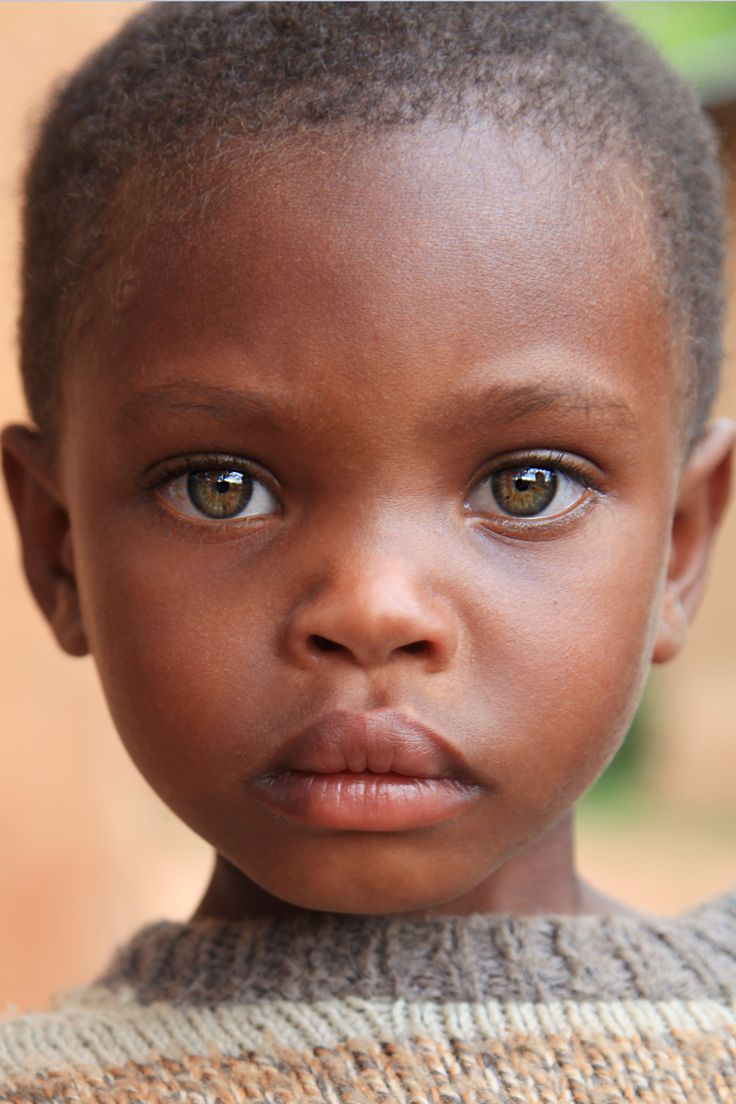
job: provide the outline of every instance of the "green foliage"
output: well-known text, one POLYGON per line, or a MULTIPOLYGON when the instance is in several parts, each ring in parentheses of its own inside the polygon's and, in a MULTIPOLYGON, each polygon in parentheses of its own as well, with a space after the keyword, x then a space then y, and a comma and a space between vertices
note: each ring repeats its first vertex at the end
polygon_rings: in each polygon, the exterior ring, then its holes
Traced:
POLYGON ((631 22, 660 49, 675 67, 692 82, 705 102, 712 104, 736 99, 736 2, 616 2, 611 5, 631 22))

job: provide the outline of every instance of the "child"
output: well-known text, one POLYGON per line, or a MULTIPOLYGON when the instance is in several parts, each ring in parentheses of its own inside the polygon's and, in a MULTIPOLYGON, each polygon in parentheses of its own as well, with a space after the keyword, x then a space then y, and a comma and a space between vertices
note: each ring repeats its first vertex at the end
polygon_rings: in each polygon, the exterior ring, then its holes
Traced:
POLYGON ((7 1022, 0 1033, 1 1099, 16 1101, 573 1101, 577 1102, 736 1100, 736 896, 669 920, 634 915, 580 881, 573 866, 572 806, 614 755, 634 713, 650 661, 666 662, 680 650, 703 587, 711 544, 725 503, 734 425, 707 421, 718 372, 722 258, 720 188, 712 137, 691 96, 656 56, 598 4, 215 4, 159 4, 142 12, 61 90, 44 125, 27 180, 22 363, 34 428, 9 427, 2 443, 31 589, 67 653, 94 656, 117 727, 135 763, 171 808, 217 850, 216 871, 191 922, 152 925, 136 936, 95 984, 60 1000, 54 1011, 7 1022))

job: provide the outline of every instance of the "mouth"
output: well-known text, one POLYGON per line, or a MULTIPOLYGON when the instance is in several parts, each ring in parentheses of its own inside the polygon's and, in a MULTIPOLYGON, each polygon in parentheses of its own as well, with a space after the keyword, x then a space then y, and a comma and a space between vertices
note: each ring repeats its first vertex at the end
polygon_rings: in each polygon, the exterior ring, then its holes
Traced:
POLYGON ((315 827, 366 832, 395 832, 434 825, 457 816, 480 797, 481 787, 468 781, 468 772, 458 752, 436 732, 399 712, 383 710, 364 713, 333 712, 298 733, 287 743, 280 768, 258 778, 255 785, 264 801, 272 810, 315 827))

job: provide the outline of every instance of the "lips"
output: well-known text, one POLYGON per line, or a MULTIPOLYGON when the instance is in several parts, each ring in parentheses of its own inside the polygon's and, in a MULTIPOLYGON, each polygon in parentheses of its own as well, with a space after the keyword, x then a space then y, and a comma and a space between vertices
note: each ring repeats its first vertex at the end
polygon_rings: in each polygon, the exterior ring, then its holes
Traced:
POLYGON ((333 712, 298 733, 285 744, 281 768, 259 778, 255 784, 263 800, 272 810, 316 827, 358 831, 398 831, 434 825, 457 815, 478 799, 482 788, 468 781, 468 771, 460 755, 447 741, 427 727, 399 712, 385 710, 363 713, 333 712))

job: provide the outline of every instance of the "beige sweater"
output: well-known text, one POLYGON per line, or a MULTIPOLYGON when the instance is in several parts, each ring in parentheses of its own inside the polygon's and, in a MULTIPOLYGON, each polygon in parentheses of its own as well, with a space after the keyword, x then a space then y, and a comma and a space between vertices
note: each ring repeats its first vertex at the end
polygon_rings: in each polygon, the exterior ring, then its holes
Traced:
POLYGON ((736 1102, 736 892, 679 918, 563 917, 507 918, 481 915, 416 922, 397 919, 325 916, 278 922, 159 924, 144 929, 120 952, 108 971, 94 984, 62 998, 53 1011, 6 1020, 0 1028, 0 1100, 36 1104, 69 1102, 213 1104, 320 1102, 351 1104, 559 1104, 700 1104, 736 1102))

